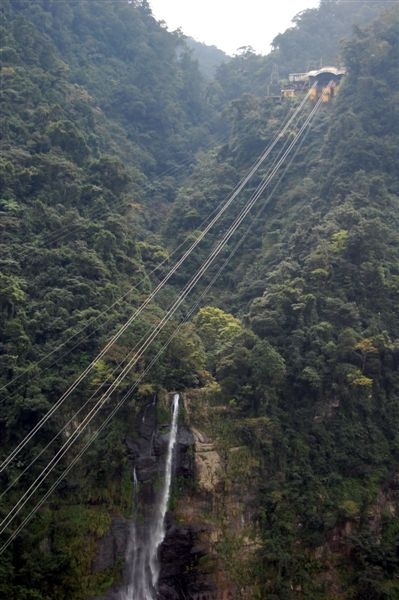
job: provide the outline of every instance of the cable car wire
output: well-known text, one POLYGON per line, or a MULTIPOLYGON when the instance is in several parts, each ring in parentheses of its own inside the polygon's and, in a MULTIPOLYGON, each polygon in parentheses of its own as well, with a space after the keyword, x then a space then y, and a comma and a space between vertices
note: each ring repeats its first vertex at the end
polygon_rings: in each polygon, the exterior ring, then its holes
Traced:
POLYGON ((213 226, 221 217, 233 202, 238 195, 244 188, 267 158, 296 117, 303 108, 307 100, 308 94, 302 101, 294 113, 288 120, 274 140, 259 157, 245 177, 241 181, 234 191, 225 202, 217 213, 172 268, 141 305, 121 327, 118 331, 84 370, 62 395, 50 409, 0 465, 0 472, 2 472, 34 436, 45 423, 72 393, 91 371, 95 365, 108 351, 132 323, 143 311, 155 296, 164 286, 206 235, 213 226))
POLYGON ((140 357, 162 330, 184 300, 215 259, 251 209, 272 179, 285 159, 294 147, 309 123, 318 109, 320 102, 318 102, 295 137, 277 165, 256 190, 248 204, 242 209, 239 215, 201 267, 185 287, 176 300, 147 339, 140 349, 124 368, 121 373, 106 392, 80 424, 76 430, 39 476, 29 489, 2 522, 3 532, 15 518, 25 504, 58 463, 69 448, 73 444, 104 404, 130 371, 140 357))

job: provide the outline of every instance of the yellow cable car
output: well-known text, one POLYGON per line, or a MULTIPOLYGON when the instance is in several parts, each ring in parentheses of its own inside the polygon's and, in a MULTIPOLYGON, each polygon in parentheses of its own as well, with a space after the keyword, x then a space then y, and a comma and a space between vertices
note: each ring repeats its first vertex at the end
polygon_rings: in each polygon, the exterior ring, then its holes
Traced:
POLYGON ((309 95, 309 99, 312 101, 316 102, 318 97, 318 91, 316 87, 312 87, 310 90, 309 95))
POLYGON ((324 103, 329 103, 332 95, 331 90, 331 86, 329 85, 324 87, 323 86, 321 94, 323 104, 324 103))
POLYGON ((287 89, 285 89, 281 90, 281 94, 282 98, 294 98, 296 95, 295 89, 291 88, 287 89))

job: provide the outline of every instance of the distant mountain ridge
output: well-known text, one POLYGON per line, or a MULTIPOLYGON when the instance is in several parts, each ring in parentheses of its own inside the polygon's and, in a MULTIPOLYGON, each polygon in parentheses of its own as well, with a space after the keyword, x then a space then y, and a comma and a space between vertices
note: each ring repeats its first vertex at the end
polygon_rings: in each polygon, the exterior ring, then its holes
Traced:
POLYGON ((231 57, 214 45, 208 45, 198 41, 193 38, 188 36, 185 39, 187 45, 192 50, 193 56, 198 62, 200 71, 207 79, 213 79, 219 66, 229 61, 231 57))

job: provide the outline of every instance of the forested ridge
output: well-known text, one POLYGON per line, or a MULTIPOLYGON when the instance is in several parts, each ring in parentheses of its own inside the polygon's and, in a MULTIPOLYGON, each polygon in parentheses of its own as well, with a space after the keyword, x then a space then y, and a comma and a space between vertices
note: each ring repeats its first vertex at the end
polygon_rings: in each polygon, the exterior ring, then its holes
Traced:
MULTIPOLYGON (((236 584, 237 598, 333 600, 393 600, 399 597, 399 327, 397 318, 399 287, 398 171, 399 23, 398 9, 389 2, 345 2, 328 0, 296 17, 293 28, 275 38, 271 55, 262 58, 248 48, 219 66, 213 79, 204 78, 181 32, 170 33, 154 19, 146 0, 58 2, 54 0, 5 0, 2 4, 0 263, 0 432, 2 459, 30 431, 163 277, 188 242, 196 239, 210 213, 219 205, 278 132, 292 109, 290 101, 276 103, 265 98, 273 65, 278 65, 281 77, 310 68, 319 60, 346 65, 347 74, 335 100, 320 110, 272 198, 258 218, 250 217, 251 229, 206 296, 110 424, 5 553, 0 556, 0 593, 11 600, 89 600, 121 579, 122 565, 117 560, 112 568, 92 570, 98 540, 105 536, 115 515, 130 515, 132 483, 125 441, 141 408, 154 397, 179 388, 200 406, 223 407, 222 416, 210 420, 209 428, 222 450, 232 445, 245 449, 252 486, 251 518, 256 536, 255 553, 240 567, 240 548, 226 530, 217 551, 236 584)), ((118 366, 142 337, 157 323, 234 216, 227 214, 111 349, 34 440, 0 476, 4 490, 84 402, 114 381, 118 366)), ((115 403, 133 386, 218 269, 216 264, 113 395, 115 403)), ((2 517, 53 454, 46 450, 29 473, 0 500, 2 517)), ((241 236, 237 233, 218 260, 225 259, 241 236)), ((68 463, 68 456, 54 471, 52 482, 68 463)), ((94 424, 111 410, 106 404, 94 424)), ((250 183, 248 195, 259 181, 250 183)))

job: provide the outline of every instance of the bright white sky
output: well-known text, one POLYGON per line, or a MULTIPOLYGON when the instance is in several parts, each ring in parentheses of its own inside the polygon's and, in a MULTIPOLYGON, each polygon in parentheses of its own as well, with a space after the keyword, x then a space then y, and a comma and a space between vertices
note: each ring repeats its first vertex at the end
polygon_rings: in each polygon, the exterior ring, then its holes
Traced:
POLYGON ((209 45, 215 45, 229 54, 234 54, 238 47, 251 45, 257 53, 267 54, 270 50, 270 45, 275 36, 291 26, 291 19, 302 10, 319 6, 319 0, 149 0, 154 17, 158 20, 164 20, 171 32, 180 26, 185 34, 209 45))

